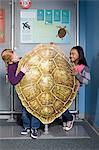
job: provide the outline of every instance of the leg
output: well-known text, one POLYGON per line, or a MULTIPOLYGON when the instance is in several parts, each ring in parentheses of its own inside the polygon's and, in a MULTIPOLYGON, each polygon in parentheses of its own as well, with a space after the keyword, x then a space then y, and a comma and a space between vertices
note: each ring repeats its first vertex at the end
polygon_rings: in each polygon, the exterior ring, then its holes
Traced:
POLYGON ((24 129, 21 131, 22 136, 23 135, 28 135, 26 134, 30 133, 30 120, 29 115, 26 109, 24 108, 26 107, 22 107, 22 121, 24 129))
POLYGON ((31 128, 34 129, 38 129, 40 127, 40 123, 39 119, 33 116, 31 118, 31 128))
POLYGON ((30 128, 30 120, 29 115, 26 109, 23 107, 22 110, 22 117, 23 127, 26 128, 30 128))
POLYGON ((73 120, 73 116, 72 115, 69 111, 68 108, 62 115, 63 122, 72 121, 73 120))
POLYGON ((45 127, 44 131, 45 129, 45 134, 48 134, 48 123, 47 125, 46 123, 45 127))
POLYGON ((66 110, 66 112, 62 115, 63 121, 63 129, 69 131, 71 128, 72 130, 74 119, 73 115, 68 111, 70 110, 66 110))
POLYGON ((38 128, 40 127, 40 123, 39 119, 35 118, 37 117, 31 116, 31 137, 35 139, 38 137, 38 128))

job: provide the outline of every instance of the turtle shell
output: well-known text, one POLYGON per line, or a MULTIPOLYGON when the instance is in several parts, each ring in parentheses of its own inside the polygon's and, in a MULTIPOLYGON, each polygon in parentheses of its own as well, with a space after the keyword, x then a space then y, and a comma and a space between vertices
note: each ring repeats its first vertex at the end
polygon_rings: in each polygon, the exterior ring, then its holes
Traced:
POLYGON ((26 64, 28 64, 29 68, 28 73, 27 71, 25 75, 22 79, 21 82, 16 85, 16 90, 21 101, 23 106, 27 109, 27 111, 36 117, 44 124, 48 124, 52 122, 57 118, 60 116, 69 108, 73 101, 77 93, 77 81, 75 77, 71 73, 72 65, 67 58, 61 51, 60 48, 53 44, 39 44, 38 46, 34 47, 34 49, 26 54, 20 61, 18 66, 17 73, 19 72, 21 67, 26 64))
POLYGON ((64 28, 60 28, 58 31, 58 35, 61 39, 62 38, 66 35, 66 29, 64 28))

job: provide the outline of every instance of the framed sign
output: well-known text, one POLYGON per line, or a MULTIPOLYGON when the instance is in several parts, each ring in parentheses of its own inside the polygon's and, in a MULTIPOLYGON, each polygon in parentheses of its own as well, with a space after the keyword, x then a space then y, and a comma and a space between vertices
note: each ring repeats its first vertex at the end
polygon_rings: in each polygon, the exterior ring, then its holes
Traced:
POLYGON ((50 9, 52 10, 44 9, 30 9, 28 10, 21 10, 20 15, 20 37, 21 43, 48 43, 52 42, 57 43, 62 43, 69 44, 71 39, 70 32, 70 10, 56 10, 50 9))

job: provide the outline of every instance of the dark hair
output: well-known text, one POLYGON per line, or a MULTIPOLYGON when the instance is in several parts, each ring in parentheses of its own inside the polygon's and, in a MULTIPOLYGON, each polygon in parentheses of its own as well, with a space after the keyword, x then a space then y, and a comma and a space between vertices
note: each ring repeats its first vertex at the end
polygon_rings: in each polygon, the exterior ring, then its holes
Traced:
POLYGON ((78 64, 82 64, 86 66, 88 66, 87 63, 87 62, 84 55, 84 51, 82 47, 80 46, 76 46, 74 47, 70 50, 75 49, 76 49, 79 55, 79 60, 78 64))

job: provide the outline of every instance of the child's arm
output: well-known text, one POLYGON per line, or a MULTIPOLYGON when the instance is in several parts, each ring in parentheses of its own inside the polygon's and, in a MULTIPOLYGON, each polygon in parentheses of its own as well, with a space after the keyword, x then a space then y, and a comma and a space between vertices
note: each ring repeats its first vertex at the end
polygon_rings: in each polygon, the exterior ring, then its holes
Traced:
POLYGON ((88 84, 90 80, 90 72, 88 67, 86 66, 85 66, 81 74, 79 73, 76 74, 76 78, 78 79, 81 84, 88 84))
POLYGON ((7 68, 9 68, 8 71, 8 78, 11 84, 13 85, 17 85, 22 79, 25 74, 26 70, 27 72, 27 68, 26 64, 25 66, 21 68, 20 72, 16 75, 17 66, 14 64, 12 65, 11 65, 7 68))

